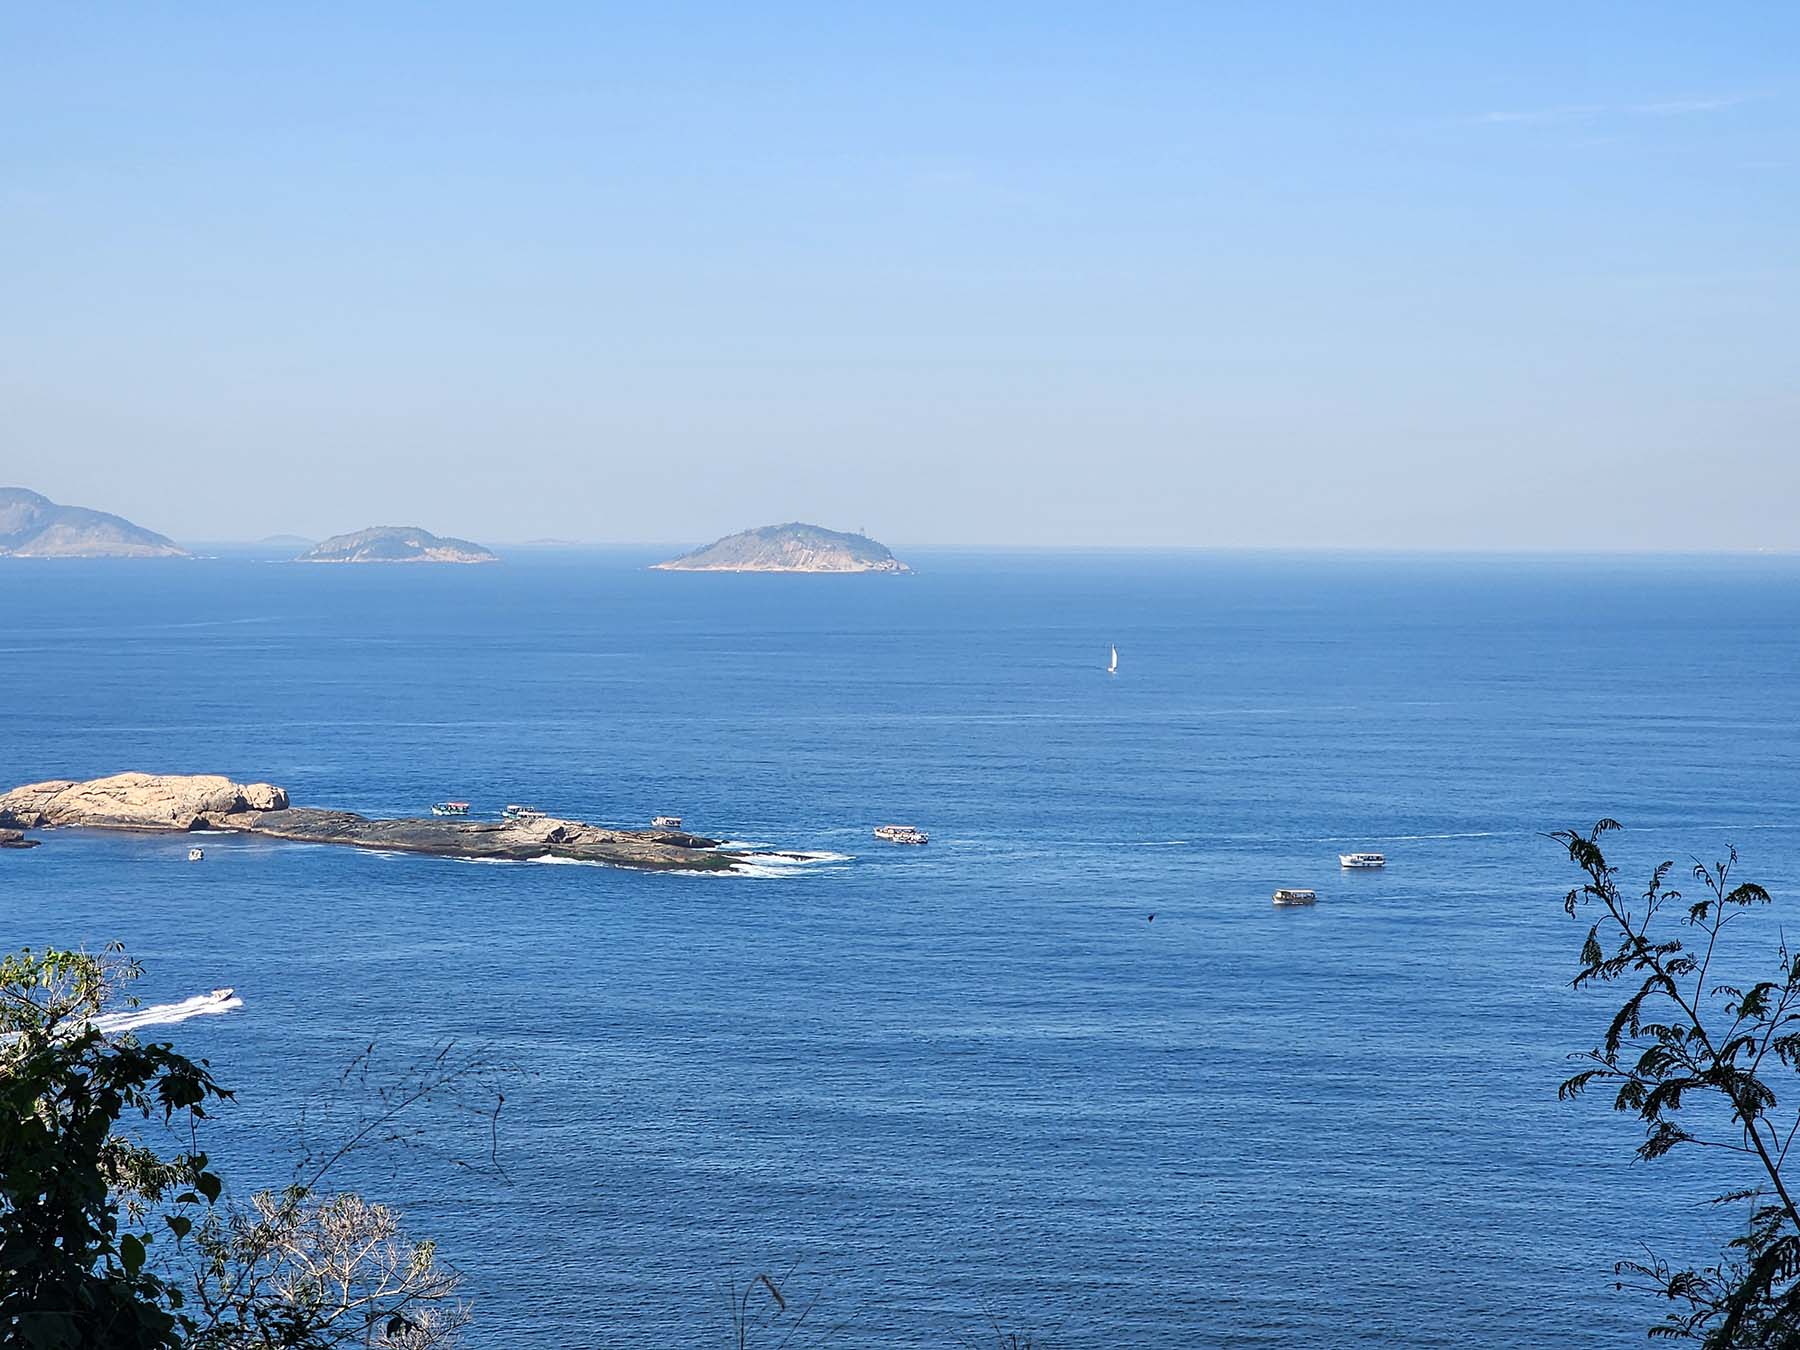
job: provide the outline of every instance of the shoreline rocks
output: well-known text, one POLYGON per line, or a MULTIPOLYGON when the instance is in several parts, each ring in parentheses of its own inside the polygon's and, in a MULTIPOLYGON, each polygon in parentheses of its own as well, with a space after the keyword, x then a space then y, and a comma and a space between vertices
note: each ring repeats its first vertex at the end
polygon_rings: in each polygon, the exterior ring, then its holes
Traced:
POLYGON ((373 819, 348 811, 292 806, 284 789, 268 783, 237 784, 220 775, 157 775, 126 773, 88 781, 56 780, 22 786, 0 794, 0 829, 14 832, 42 828, 91 828, 164 833, 207 829, 258 835, 290 841, 340 845, 456 858, 527 861, 546 857, 596 862, 637 869, 730 871, 743 859, 718 847, 719 841, 677 830, 618 830, 543 815, 523 820, 477 821, 459 817, 373 819))
POLYGON ((27 838, 21 830, 0 828, 0 849, 29 849, 37 846, 41 841, 27 838))

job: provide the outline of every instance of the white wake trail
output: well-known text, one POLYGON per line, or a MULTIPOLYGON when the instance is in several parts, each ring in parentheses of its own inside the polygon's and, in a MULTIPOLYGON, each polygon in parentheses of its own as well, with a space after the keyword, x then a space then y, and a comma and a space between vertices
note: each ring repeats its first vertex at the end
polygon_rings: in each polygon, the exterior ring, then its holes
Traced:
POLYGON ((103 1014, 90 1020, 90 1026, 104 1034, 115 1034, 149 1027, 178 1024, 196 1017, 223 1014, 244 1008, 243 1000, 234 994, 222 998, 211 993, 194 996, 178 1002, 161 1004, 120 1012, 103 1014))

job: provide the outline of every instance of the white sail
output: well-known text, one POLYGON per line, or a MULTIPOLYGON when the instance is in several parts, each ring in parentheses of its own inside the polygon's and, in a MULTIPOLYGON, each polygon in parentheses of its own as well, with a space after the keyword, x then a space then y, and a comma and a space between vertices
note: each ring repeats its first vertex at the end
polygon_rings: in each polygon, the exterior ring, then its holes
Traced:
POLYGON ((1118 655, 1116 645, 1111 646, 1111 660, 1108 669, 1109 674, 1116 673, 1118 666, 1118 655))

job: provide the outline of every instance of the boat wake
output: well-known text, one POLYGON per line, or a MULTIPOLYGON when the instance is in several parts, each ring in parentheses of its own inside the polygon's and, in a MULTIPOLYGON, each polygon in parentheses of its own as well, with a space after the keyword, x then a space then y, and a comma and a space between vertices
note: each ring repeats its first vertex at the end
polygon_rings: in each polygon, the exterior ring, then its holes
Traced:
POLYGON ((233 993, 223 997, 210 993, 196 996, 177 1002, 153 1005, 120 1012, 103 1014, 91 1019, 90 1026, 104 1034, 116 1034, 151 1027, 177 1024, 196 1017, 222 1014, 242 1009, 245 1003, 233 993))

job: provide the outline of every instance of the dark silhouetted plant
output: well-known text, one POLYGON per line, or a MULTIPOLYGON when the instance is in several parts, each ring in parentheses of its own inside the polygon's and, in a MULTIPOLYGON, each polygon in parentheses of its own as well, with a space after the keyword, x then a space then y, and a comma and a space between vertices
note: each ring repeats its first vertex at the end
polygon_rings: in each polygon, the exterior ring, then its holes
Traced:
POLYGON ((1771 902, 1761 885, 1733 882, 1737 853, 1711 865, 1694 861, 1692 875, 1704 894, 1691 904, 1666 884, 1674 863, 1658 865, 1641 897, 1623 896, 1599 842, 1618 823, 1606 818, 1585 833, 1571 830, 1554 835, 1586 878, 1564 898, 1570 916, 1593 915, 1573 985, 1619 984, 1630 991, 1597 1046, 1577 1057, 1588 1065, 1560 1086, 1564 1100, 1602 1083, 1614 1089, 1614 1109, 1637 1115, 1645 1131, 1636 1155, 1650 1161, 1679 1149, 1716 1150, 1739 1158, 1747 1181, 1716 1197, 1715 1204, 1746 1206, 1749 1220, 1710 1266, 1678 1267, 1655 1256, 1617 1264, 1621 1287, 1652 1291, 1671 1307, 1652 1337, 1699 1340, 1713 1350, 1782 1347, 1800 1350, 1800 1221, 1784 1166, 1800 1125, 1793 1103, 1781 1109, 1777 1091, 1800 1085, 1800 958, 1779 940, 1773 978, 1741 983, 1716 982, 1724 930, 1771 902))

